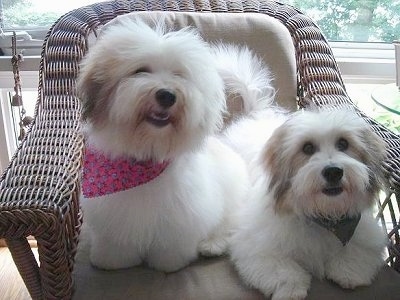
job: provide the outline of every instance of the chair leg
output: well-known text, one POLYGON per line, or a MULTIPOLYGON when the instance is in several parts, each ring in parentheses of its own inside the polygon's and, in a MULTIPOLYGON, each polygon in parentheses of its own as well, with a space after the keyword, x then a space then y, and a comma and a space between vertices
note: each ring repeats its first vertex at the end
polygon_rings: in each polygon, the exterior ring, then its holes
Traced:
POLYGON ((20 239, 6 239, 6 242, 14 261, 21 276, 29 292, 32 299, 43 299, 43 294, 41 284, 39 269, 37 262, 33 254, 29 244, 26 238, 22 238, 20 239))

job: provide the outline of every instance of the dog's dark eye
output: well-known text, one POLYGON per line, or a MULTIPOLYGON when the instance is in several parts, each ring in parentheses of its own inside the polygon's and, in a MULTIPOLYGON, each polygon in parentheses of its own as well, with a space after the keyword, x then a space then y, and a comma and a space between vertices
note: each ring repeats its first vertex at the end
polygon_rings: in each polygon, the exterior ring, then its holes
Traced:
POLYGON ((132 73, 133 75, 143 73, 150 73, 151 70, 150 69, 146 67, 141 67, 143 68, 140 68, 136 70, 132 73))
POLYGON ((337 141, 336 146, 336 148, 340 151, 346 151, 348 148, 349 144, 347 140, 343 138, 341 138, 337 141))
POLYGON ((304 154, 309 155, 310 155, 310 156, 314 154, 316 150, 314 145, 310 142, 306 142, 303 146, 302 150, 304 154))
POLYGON ((179 77, 184 77, 184 73, 180 71, 174 71, 173 74, 174 76, 179 77))

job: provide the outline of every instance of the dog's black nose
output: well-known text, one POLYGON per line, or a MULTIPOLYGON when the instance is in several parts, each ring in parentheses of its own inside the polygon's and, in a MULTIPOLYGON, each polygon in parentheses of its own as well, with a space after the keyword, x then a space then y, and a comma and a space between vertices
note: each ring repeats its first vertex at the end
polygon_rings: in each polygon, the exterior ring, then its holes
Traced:
POLYGON ((176 101, 176 97, 174 93, 166 89, 159 89, 155 94, 156 99, 159 104, 164 108, 168 108, 172 106, 176 101))
POLYGON ((322 171, 322 174, 325 179, 330 183, 337 183, 343 176, 343 169, 339 167, 331 165, 330 166, 326 166, 322 171))

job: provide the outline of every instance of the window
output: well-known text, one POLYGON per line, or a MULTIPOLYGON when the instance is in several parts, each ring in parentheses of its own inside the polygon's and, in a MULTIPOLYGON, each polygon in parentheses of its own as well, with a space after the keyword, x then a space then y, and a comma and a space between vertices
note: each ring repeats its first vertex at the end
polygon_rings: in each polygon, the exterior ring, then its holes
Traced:
MULTIPOLYGON (((391 43, 393 40, 400 39, 400 0, 284 0, 283 2, 293 5, 309 15, 312 19, 316 21, 330 41, 382 42, 391 43)), ((6 30, 11 29, 30 29, 30 30, 47 28, 62 14, 74 8, 91 3, 102 1, 103 0, 79 0, 57 1, 31 0, 0 0, 0 5, 2 14, 0 19, 2 28, 6 30)))
MULTIPOLYGON (((14 93, 14 88, 13 75, 11 71, 0 71, 0 172, 7 166, 9 159, 16 149, 19 142, 18 138, 20 134, 19 117, 22 107, 20 106, 12 106, 12 96, 14 93)), ((22 97, 26 116, 33 116, 34 112, 34 107, 37 99, 38 71, 25 71, 20 73, 23 84, 22 97)))
POLYGON ((57 1, 31 0, 0 0, 0 4, 2 8, 2 28, 8 29, 19 28, 47 28, 52 24, 63 14, 75 8, 92 3, 99 2, 106 0, 79 0, 57 1))
POLYGON ((293 5, 306 13, 319 25, 326 36, 331 41, 377 42, 391 43, 395 40, 400 39, 400 0, 300 0, 287 0, 286 2, 293 5))
POLYGON ((10 60, 12 31, 15 31, 17 35, 17 43, 18 53, 24 54, 24 62, 20 73, 22 81, 24 107, 28 116, 32 116, 37 94, 39 58, 44 37, 52 24, 63 14, 75 8, 95 2, 100 2, 106 0, 79 0, 57 1, 33 0, 0 0, 0 173, 7 165, 9 160, 16 148, 18 143, 19 131, 19 115, 21 107, 12 107, 11 102, 13 91, 13 77, 10 60))
POLYGON ((50 26, 63 14, 75 8, 96 2, 106 1, 104 0, 79 0, 57 1, 31 0, 0 0, 0 26, 2 30, 2 39, 0 39, 0 47, 4 55, 11 55, 11 32, 16 30, 17 36, 17 45, 24 55, 39 55, 44 38, 50 26))

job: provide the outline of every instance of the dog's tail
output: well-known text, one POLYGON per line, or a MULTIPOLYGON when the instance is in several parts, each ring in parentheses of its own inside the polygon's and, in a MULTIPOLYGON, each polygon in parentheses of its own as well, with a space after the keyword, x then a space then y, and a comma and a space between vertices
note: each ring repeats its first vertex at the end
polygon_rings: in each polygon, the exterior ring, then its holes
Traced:
POLYGON ((273 105, 275 93, 275 90, 272 85, 272 77, 269 70, 260 57, 259 57, 246 46, 239 46, 231 44, 226 44, 220 43, 212 46, 218 70, 225 83, 226 94, 228 103, 228 108, 234 107, 234 111, 240 111, 240 114, 248 115, 254 112, 264 110, 273 105))

